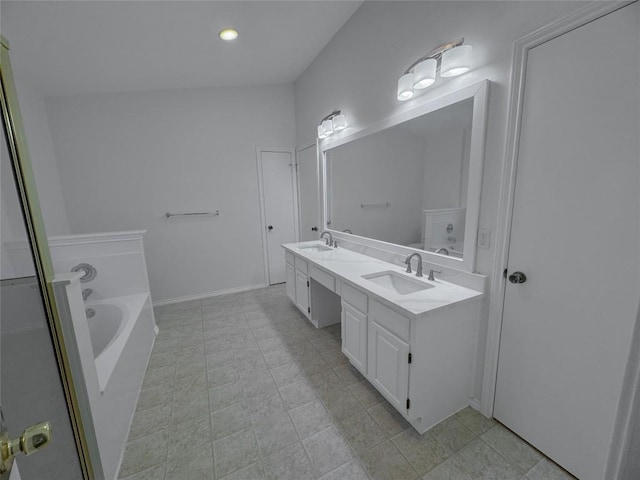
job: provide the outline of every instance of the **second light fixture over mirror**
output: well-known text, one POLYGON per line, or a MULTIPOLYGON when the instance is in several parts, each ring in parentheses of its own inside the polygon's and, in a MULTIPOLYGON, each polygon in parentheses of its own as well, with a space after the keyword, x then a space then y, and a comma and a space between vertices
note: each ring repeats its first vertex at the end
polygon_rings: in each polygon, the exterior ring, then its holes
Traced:
POLYGON ((318 138, 322 139, 330 136, 337 132, 345 129, 347 125, 345 116, 340 110, 336 110, 322 119, 318 127, 318 138))
POLYGON ((409 66, 398 80, 397 99, 401 101, 406 101, 412 98, 417 90, 425 89, 435 83, 438 69, 441 77, 451 77, 463 74, 470 70, 472 47, 464 44, 464 37, 460 39, 438 46, 425 56, 418 59, 409 66))

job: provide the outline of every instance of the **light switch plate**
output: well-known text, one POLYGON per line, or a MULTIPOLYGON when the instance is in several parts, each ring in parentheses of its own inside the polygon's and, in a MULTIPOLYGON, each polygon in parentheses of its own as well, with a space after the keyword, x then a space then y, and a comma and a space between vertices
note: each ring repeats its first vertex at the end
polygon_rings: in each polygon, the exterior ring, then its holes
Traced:
POLYGON ((478 248, 487 249, 489 249, 490 245, 491 230, 487 228, 479 228, 478 233, 477 244, 478 242, 478 248))

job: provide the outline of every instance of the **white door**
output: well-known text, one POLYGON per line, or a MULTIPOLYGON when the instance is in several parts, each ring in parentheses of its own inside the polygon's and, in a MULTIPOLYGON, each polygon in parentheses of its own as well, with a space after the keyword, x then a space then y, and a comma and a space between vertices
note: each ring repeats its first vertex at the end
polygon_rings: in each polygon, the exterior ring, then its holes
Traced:
POLYGON ((367 337, 367 331, 366 327, 367 321, 367 315, 345 302, 342 302, 342 351, 350 360, 353 365, 364 374, 366 374, 366 359, 367 337))
POLYGON ((603 479, 639 299, 640 285, 640 232, 639 66, 639 6, 635 4, 612 13, 536 47, 529 51, 527 66, 508 265, 509 280, 505 293, 494 417, 577 476, 585 480, 603 479), (509 283, 525 279, 512 276, 518 270, 526 276, 524 283, 509 283))
POLYGON ((314 144, 298 151, 298 174, 299 188, 300 222, 300 241, 314 240, 318 238, 319 212, 318 206, 319 202, 319 194, 318 171, 316 145, 314 144))
POLYGON ((264 237, 268 283, 272 285, 286 282, 284 249, 280 245, 297 241, 296 229, 297 203, 295 168, 295 160, 293 150, 258 149, 258 165, 262 195, 264 237))
POLYGON ((391 403, 401 412, 405 412, 407 408, 409 367, 408 361, 409 345, 405 342, 375 322, 371 320, 368 335, 368 373, 370 380, 387 399, 391 403))

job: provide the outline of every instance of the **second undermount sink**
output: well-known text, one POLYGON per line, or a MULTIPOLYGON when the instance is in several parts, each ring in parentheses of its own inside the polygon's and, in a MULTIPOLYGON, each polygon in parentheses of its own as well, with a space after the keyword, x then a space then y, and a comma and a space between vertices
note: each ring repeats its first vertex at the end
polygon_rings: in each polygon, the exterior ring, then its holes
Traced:
POLYGON ((395 293, 402 295, 410 294, 429 289, 435 286, 423 281, 413 279, 394 271, 384 271, 361 276, 366 279, 374 283, 395 293))
POLYGON ((334 250, 331 247, 317 244, 312 244, 314 245, 307 245, 299 246, 298 248, 302 250, 304 250, 316 252, 321 252, 334 250))

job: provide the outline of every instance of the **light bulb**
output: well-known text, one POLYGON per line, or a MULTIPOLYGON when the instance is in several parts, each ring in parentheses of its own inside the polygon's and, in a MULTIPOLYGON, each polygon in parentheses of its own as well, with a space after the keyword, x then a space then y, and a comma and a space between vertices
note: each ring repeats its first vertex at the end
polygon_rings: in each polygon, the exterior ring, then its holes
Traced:
POLYGON ((238 31, 232 28, 225 28, 219 32, 219 36, 222 40, 229 41, 236 39, 238 36, 238 31))

